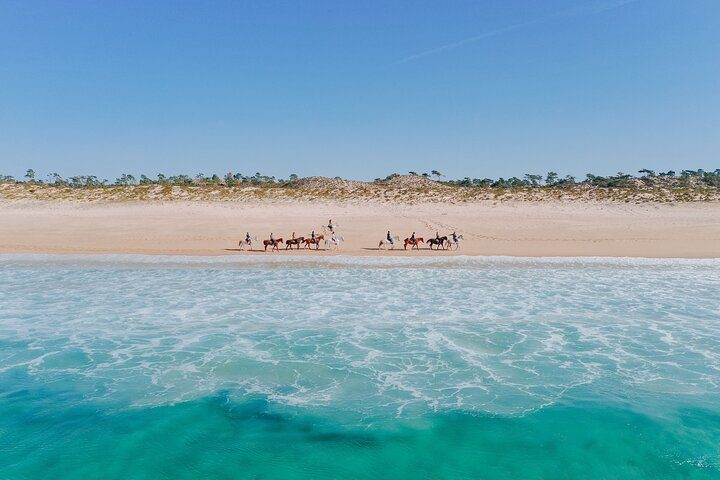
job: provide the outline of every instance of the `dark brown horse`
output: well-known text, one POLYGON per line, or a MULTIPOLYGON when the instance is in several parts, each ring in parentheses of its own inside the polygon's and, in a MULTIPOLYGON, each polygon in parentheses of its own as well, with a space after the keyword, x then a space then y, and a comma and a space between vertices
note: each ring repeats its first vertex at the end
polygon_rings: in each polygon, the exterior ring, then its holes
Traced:
POLYGON ((447 236, 441 236, 443 237, 430 238, 428 239, 427 243, 429 246, 432 250, 434 245, 436 245, 439 250, 441 246, 444 250, 446 247, 445 243, 449 241, 447 236))
POLYGON ((319 234, 321 235, 316 235, 315 239, 309 238, 305 238, 304 240, 305 248, 310 248, 310 245, 314 244, 316 246, 316 250, 319 249, 320 243, 325 237, 323 236, 325 235, 319 234))
POLYGON ((294 245, 298 247, 296 248, 299 249, 301 244, 304 242, 305 237, 297 237, 299 238, 289 239, 285 242, 286 244, 286 250, 288 249, 292 249, 293 244, 294 245))
POLYGON ((416 237, 414 240, 410 238, 406 238, 404 241, 404 249, 406 250, 408 245, 411 245, 411 249, 414 248, 419 250, 419 243, 425 243, 423 238, 421 237, 416 237))
POLYGON ((278 245, 282 244, 283 243, 283 239, 281 238, 277 238, 279 239, 269 240, 263 240, 264 250, 267 251, 267 246, 272 246, 271 251, 275 250, 279 250, 278 245))

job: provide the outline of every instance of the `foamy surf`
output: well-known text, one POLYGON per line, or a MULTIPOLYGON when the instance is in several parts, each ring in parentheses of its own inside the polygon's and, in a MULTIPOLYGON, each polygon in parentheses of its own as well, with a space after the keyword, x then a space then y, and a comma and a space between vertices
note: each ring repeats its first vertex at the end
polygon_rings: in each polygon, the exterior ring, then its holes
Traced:
POLYGON ((720 277, 717 260, 466 257, 431 259, 333 257, 305 258, 180 257, 117 255, 87 256, 5 255, 0 260, 1 339, 15 346, 0 365, 0 371, 21 371, 44 383, 64 382, 86 392, 92 401, 108 399, 136 406, 174 404, 228 390, 236 399, 259 394, 278 404, 338 410, 360 416, 414 416, 453 409, 507 415, 525 414, 554 404, 581 387, 593 389, 609 381, 615 390, 631 397, 637 392, 717 395, 720 371, 718 308, 720 277))
POLYGON ((437 257, 393 257, 389 255, 367 256, 340 255, 324 256, 295 255, 283 252, 277 253, 243 255, 197 256, 129 254, 0 254, 0 265, 79 265, 141 266, 234 267, 313 267, 424 268, 489 268, 562 266, 569 267, 607 267, 614 268, 629 267, 670 267, 715 268, 720 267, 720 258, 697 258, 605 257, 534 257, 449 255, 442 253, 437 257))

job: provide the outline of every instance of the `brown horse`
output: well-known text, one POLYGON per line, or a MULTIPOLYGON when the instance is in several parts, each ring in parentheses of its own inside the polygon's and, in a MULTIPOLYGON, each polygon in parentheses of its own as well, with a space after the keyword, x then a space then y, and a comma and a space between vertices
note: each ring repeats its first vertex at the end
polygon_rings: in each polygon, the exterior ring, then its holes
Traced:
POLYGON ((316 236, 314 241, 312 238, 305 238, 304 240, 305 248, 310 248, 311 243, 316 245, 316 250, 319 249, 320 243, 325 237, 321 234, 316 236))
POLYGON ((297 237, 299 238, 289 239, 285 242, 286 244, 286 250, 288 249, 292 249, 292 246, 295 245, 297 246, 297 249, 300 249, 300 245, 304 242, 305 237, 297 237))
POLYGON ((406 250, 408 245, 411 245, 411 249, 414 248, 419 250, 419 243, 425 243, 423 238, 421 237, 416 237, 413 242, 413 240, 409 238, 404 239, 404 249, 406 250))
POLYGON ((277 238, 279 239, 269 240, 263 240, 264 250, 267 251, 267 247, 272 245, 271 251, 277 250, 279 251, 278 245, 282 244, 283 243, 283 239, 281 238, 277 238))

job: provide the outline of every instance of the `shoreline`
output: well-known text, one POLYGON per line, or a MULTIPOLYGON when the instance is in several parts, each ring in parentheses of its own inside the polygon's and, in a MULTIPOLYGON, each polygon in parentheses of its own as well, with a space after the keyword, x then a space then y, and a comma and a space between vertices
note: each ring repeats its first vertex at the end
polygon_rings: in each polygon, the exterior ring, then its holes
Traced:
POLYGON ((72 267, 115 268, 129 267, 136 268, 213 268, 217 269, 234 268, 323 268, 327 269, 344 268, 385 268, 416 269, 431 268, 464 269, 561 268, 570 269, 581 268, 614 269, 619 268, 686 269, 717 269, 720 265, 720 257, 710 258, 662 258, 640 257, 528 257, 506 256, 478 256, 456 255, 444 257, 380 257, 348 255, 280 257, 275 256, 259 257, 253 256, 237 257, 224 255, 212 256, 195 255, 191 256, 172 255, 120 254, 54 254, 0 253, 0 267, 9 266, 45 267, 62 266, 72 267))
POLYGON ((346 256, 388 258, 446 258, 454 256, 483 257, 511 257, 700 258, 720 258, 720 203, 690 204, 619 204, 615 202, 503 202, 383 204, 359 200, 355 203, 323 201, 278 202, 267 200, 240 202, 171 202, 93 203, 50 201, 0 201, 0 253, 77 255, 82 254, 113 254, 205 256, 301 258, 346 256), (345 241, 338 250, 300 250, 273 252, 239 251, 238 241, 248 231, 260 240, 273 232, 276 238, 307 235, 314 229, 318 234, 330 218, 345 241), (378 243, 388 229, 403 239, 414 231, 418 237, 433 237, 437 230, 442 236, 454 231, 464 235, 465 240, 458 251, 432 250, 404 251, 401 244, 394 250, 378 250, 378 243))

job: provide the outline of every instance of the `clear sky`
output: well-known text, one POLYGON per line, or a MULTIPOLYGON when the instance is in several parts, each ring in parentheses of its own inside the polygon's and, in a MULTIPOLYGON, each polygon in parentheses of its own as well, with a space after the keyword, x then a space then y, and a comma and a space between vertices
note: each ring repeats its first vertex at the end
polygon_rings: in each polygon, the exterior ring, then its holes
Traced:
POLYGON ((40 173, 93 174, 113 180, 119 173, 262 173, 286 178, 290 173, 369 179, 395 172, 440 170, 450 177, 510 176, 552 170, 565 174, 632 172, 643 169, 720 168, 720 0, 459 0, 167 1, 0 0, 0 173, 21 176, 28 167, 40 173))

